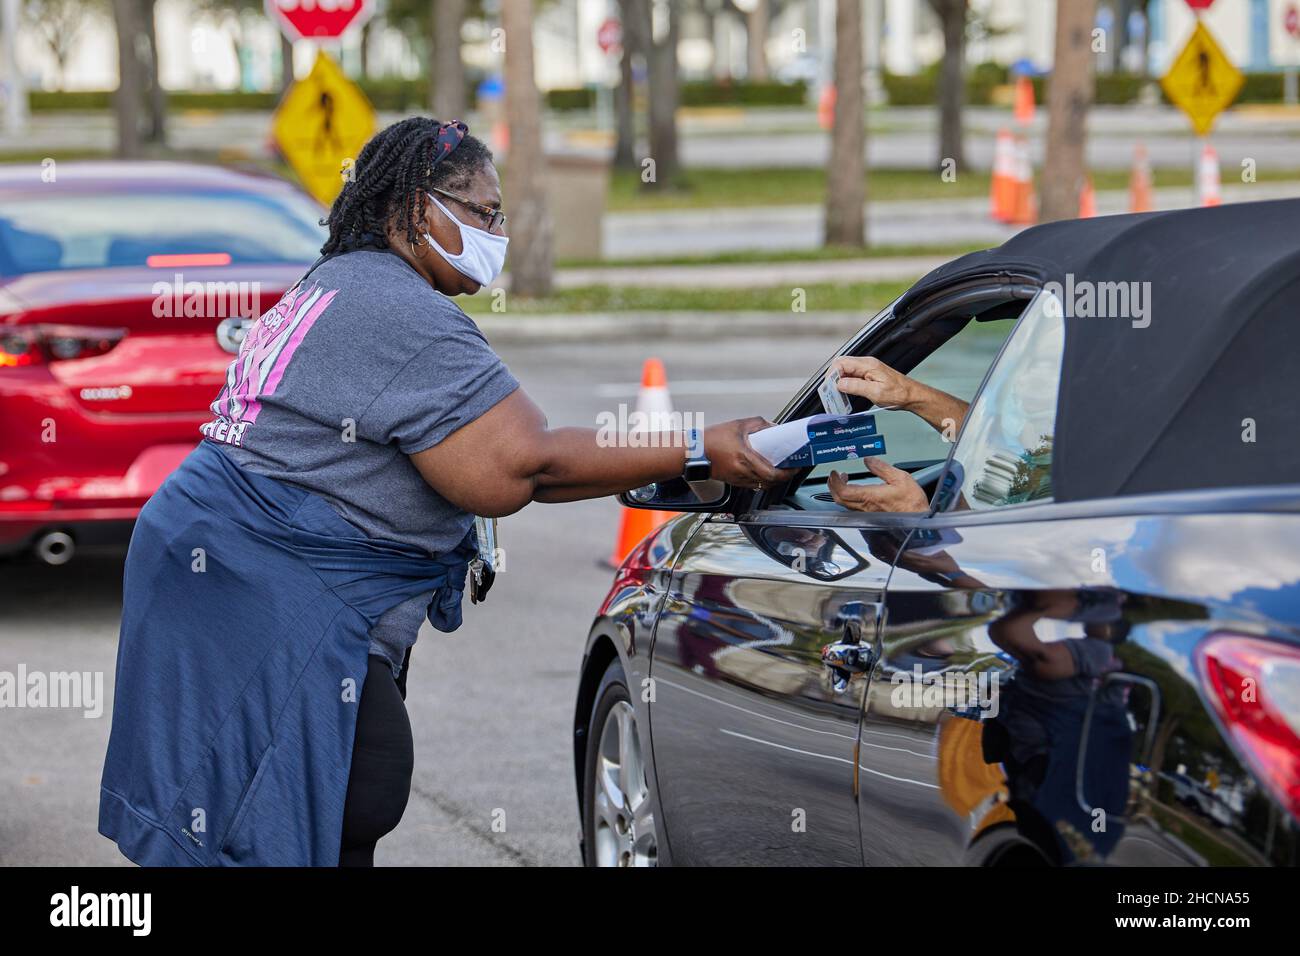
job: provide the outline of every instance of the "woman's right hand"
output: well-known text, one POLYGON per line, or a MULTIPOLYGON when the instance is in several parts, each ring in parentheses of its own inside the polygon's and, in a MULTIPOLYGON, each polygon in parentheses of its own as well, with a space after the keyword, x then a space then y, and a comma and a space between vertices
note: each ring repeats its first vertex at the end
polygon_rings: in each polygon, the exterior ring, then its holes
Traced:
POLYGON ((751 447, 748 440, 749 434, 769 427, 773 424, 760 416, 726 422, 706 428, 703 433, 705 452, 712 465, 711 477, 735 486, 747 488, 763 488, 788 479, 793 475, 793 471, 777 469, 751 447))

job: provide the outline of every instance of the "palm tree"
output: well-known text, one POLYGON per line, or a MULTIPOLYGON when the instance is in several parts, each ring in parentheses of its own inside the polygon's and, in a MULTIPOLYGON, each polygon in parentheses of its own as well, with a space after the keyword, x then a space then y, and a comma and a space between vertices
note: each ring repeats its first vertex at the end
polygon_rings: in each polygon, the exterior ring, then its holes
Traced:
POLYGON ((636 144, 636 108, 634 59, 640 58, 643 63, 647 42, 644 31, 649 28, 649 20, 644 11, 647 0, 618 0, 622 36, 619 67, 620 81, 614 93, 616 120, 616 141, 613 163, 619 169, 633 169, 637 167, 636 144))
POLYGON ((1073 218, 1078 214, 1079 197, 1085 174, 1086 121, 1093 96, 1094 66, 1091 48, 1091 33, 1095 18, 1096 0, 1058 0, 1056 14, 1055 47, 1053 66, 1048 89, 1048 126, 1040 218, 1045 221, 1073 218))
POLYGON ((443 121, 463 118, 467 109, 465 75, 461 57, 461 30, 466 12, 466 0, 432 0, 433 60, 430 76, 433 86, 431 99, 434 115, 443 121))
POLYGON ((287 92, 295 81, 293 61, 294 49, 293 42, 281 31, 280 40, 280 90, 282 94, 287 92))
MULTIPOLYGON (((647 180, 643 178, 643 188, 674 188, 680 166, 676 114, 679 101, 679 86, 677 48, 680 36, 680 0, 661 0, 667 20, 663 36, 654 40, 650 22, 644 24, 645 35, 649 38, 648 63, 649 130, 650 154, 655 164, 655 176, 647 180)), ((649 21, 650 7, 648 2, 643 4, 649 21)))
POLYGON ((545 197, 545 159, 542 140, 540 98, 535 79, 533 47, 533 0, 502 0, 501 14, 505 37, 505 107, 510 143, 502 192, 510 211, 511 253, 511 291, 515 296, 540 297, 551 293, 553 264, 553 227, 545 197))
POLYGON ((862 0, 836 0, 836 36, 834 58, 834 80, 836 93, 825 205, 825 241, 827 245, 862 246, 867 242, 864 206, 866 195, 864 88, 863 83, 862 0))
POLYGON ((119 83, 113 98, 117 132, 117 154, 125 159, 140 156, 142 143, 140 127, 142 101, 146 80, 146 68, 139 55, 140 39, 145 35, 139 0, 111 0, 117 37, 119 83))
POLYGON ((951 158, 959 170, 965 168, 962 116, 965 95, 964 58, 965 34, 969 0, 929 0, 931 6, 940 21, 944 38, 944 52, 940 70, 938 95, 940 119, 939 151, 936 166, 951 158))
POLYGON ((753 7, 746 15, 747 43, 747 81, 759 82, 768 80, 768 66, 765 46, 770 23, 768 0, 755 0, 753 7))
POLYGON ((156 23, 156 0, 141 0, 141 23, 146 41, 145 62, 147 113, 146 140, 152 144, 164 144, 166 137, 166 94, 160 79, 159 50, 156 23))

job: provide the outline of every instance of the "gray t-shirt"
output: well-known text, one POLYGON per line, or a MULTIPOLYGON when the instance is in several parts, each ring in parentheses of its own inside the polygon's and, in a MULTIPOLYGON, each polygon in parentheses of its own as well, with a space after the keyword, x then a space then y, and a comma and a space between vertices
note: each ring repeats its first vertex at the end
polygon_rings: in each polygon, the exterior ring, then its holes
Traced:
MULTIPOLYGON (((200 430, 244 468, 306 488, 327 500, 345 519, 372 537, 406 543, 436 554, 458 545, 474 518, 442 497, 425 482, 407 456, 430 448, 491 408, 519 386, 472 320, 393 252, 366 250, 341 254, 319 264, 249 329, 212 409, 215 418, 200 430)), ((385 656, 397 672, 424 616, 428 598, 410 600, 388 611, 371 632, 371 652, 385 656)))

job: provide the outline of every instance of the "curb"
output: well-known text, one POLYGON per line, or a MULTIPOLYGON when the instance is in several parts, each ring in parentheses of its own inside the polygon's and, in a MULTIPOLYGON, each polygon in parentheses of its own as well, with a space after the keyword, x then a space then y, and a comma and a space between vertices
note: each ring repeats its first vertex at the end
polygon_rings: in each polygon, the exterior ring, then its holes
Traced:
POLYGON ((470 316, 493 345, 525 345, 576 342, 637 341, 663 339, 706 341, 741 336, 757 335, 775 337, 810 335, 836 335, 846 339, 863 326, 870 316, 865 309, 861 312, 838 311, 797 314, 782 312, 643 312, 523 315, 485 314, 470 316))

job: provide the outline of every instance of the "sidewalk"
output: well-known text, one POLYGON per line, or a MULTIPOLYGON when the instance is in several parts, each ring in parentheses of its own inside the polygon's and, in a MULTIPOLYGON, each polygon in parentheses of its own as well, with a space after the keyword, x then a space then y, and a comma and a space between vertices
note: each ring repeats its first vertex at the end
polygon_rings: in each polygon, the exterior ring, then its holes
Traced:
POLYGON ((947 256, 904 256, 849 259, 713 265, 623 266, 570 268, 557 270, 556 284, 560 289, 595 285, 667 288, 724 288, 799 285, 839 282, 913 281, 952 258, 947 256))
MULTIPOLYGON (((729 251, 811 249, 823 246, 822 207, 810 205, 770 207, 745 207, 607 213, 604 225, 604 250, 607 260, 644 257, 705 256, 729 251)), ((867 204, 868 241, 880 245, 912 245, 974 243, 995 246, 1020 230, 990 219, 986 197, 946 200, 887 200, 867 204)), ((1300 182, 1242 184, 1226 176, 1222 190, 1224 203, 1300 196, 1300 182)), ((1190 187, 1156 188, 1154 199, 1157 209, 1174 209, 1195 205, 1195 195, 1190 187)), ((1103 215, 1127 212, 1128 194, 1122 189, 1097 193, 1098 212, 1103 215)), ((652 274, 658 267, 636 267, 635 285, 655 285, 652 274)), ((872 260, 880 278, 893 278, 883 260, 872 260)), ((827 267, 845 266, 845 274, 855 274, 853 261, 825 262, 827 267)), ((790 263, 800 277, 808 275, 811 263, 790 263)), ((782 266, 758 267, 766 276, 782 266)), ((681 267, 685 268, 730 269, 734 266, 681 267)))
POLYGON ((671 339, 687 339, 700 342, 735 336, 781 337, 786 336, 831 335, 847 339, 871 317, 865 308, 860 312, 813 312, 797 314, 785 311, 755 312, 641 312, 562 314, 474 314, 473 319, 493 345, 536 345, 569 342, 641 341, 671 339))

